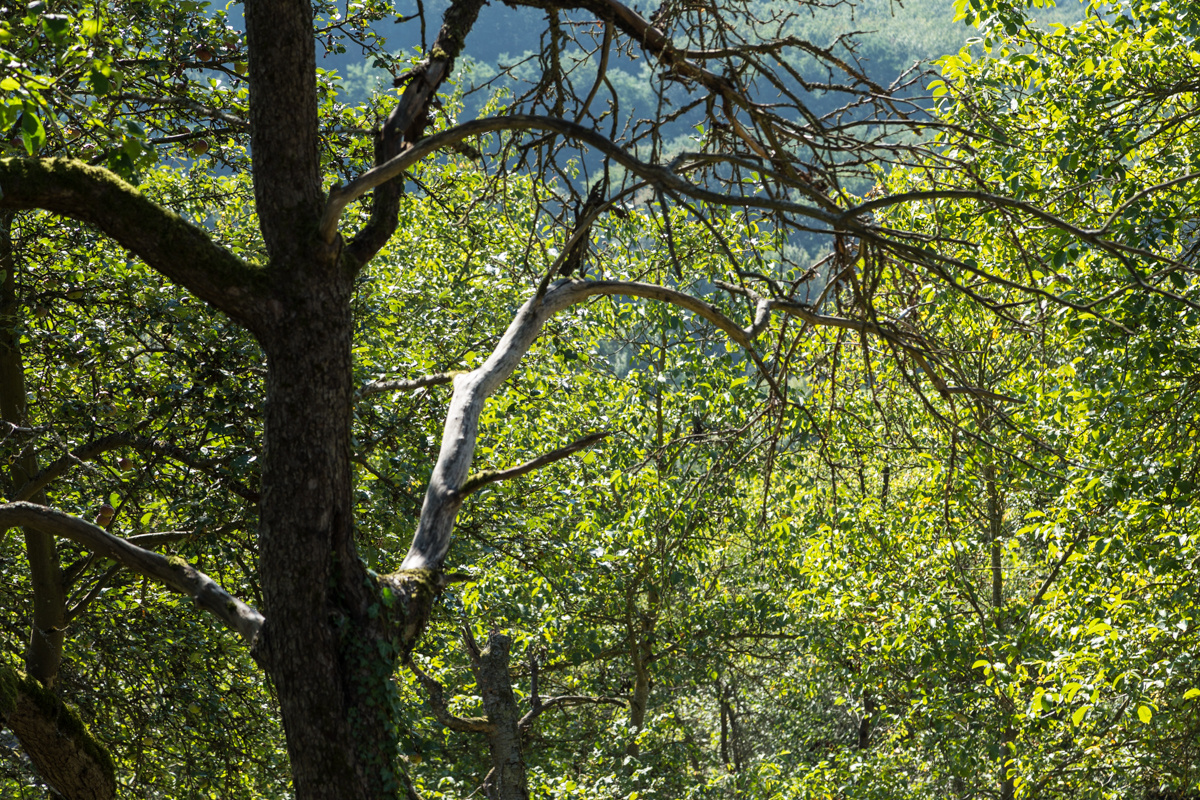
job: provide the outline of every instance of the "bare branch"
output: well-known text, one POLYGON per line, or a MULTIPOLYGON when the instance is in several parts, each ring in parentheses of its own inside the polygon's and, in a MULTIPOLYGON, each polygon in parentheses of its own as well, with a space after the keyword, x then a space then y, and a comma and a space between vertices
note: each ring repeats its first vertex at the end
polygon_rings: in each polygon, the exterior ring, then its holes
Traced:
POLYGON ((427 156, 471 137, 498 131, 540 130, 557 133, 583 143, 610 157, 612 161, 653 185, 705 201, 728 206, 758 208, 792 212, 838 228, 847 227, 847 217, 816 206, 756 196, 735 197, 704 189, 683 179, 676 172, 682 165, 666 166, 644 163, 628 151, 592 129, 559 118, 522 114, 480 119, 460 124, 424 138, 414 145, 409 145, 396 156, 359 176, 344 186, 336 186, 331 189, 320 227, 322 237, 333 238, 339 217, 348 205, 374 188, 398 176, 427 156))
MULTIPOLYGON (((200 115, 213 119, 218 119, 242 129, 249 128, 249 122, 245 119, 221 110, 204 105, 188 97, 174 96, 157 96, 128 93, 111 96, 111 100, 141 102, 155 107, 168 106, 182 106, 200 115)), ((203 135, 207 132, 201 131, 199 135, 203 135)))
POLYGON ((459 492, 465 496, 470 494, 486 485, 504 480, 515 478, 567 457, 612 434, 608 430, 588 435, 568 445, 509 468, 501 470, 485 470, 469 477, 459 492))
POLYGON ((566 695, 554 697, 544 701, 539 705, 525 714, 518 723, 519 728, 524 734, 541 713, 556 707, 587 704, 607 704, 628 707, 628 701, 620 698, 602 696, 598 697, 586 696, 575 696, 566 695))
POLYGON ((413 379, 401 380, 387 380, 375 381, 364 385, 358 392, 360 398, 393 391, 412 391, 429 386, 442 385, 452 382, 455 376, 461 374, 461 371, 450 371, 452 372, 436 373, 413 379))
POLYGON ((47 507, 25 502, 0 504, 0 527, 25 526, 53 536, 67 538, 119 563, 134 572, 155 579, 171 589, 191 597, 196 605, 210 612, 232 629, 239 633, 248 645, 253 645, 265 619, 257 610, 231 595, 208 576, 178 557, 167 557, 139 547, 82 519, 47 507))

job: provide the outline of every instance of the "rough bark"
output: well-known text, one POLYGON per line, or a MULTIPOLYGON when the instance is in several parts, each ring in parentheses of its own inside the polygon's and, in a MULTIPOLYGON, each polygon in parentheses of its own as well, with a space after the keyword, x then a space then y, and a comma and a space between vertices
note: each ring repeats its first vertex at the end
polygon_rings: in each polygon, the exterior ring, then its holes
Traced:
POLYGON ((290 284, 282 281, 276 299, 285 311, 281 325, 262 340, 268 363, 259 541, 259 563, 266 616, 261 652, 278 692, 298 798, 369 798, 387 794, 370 790, 385 763, 370 776, 356 753, 357 738, 349 722, 352 689, 346 685, 342 643, 355 636, 358 619, 366 614, 365 575, 354 551, 349 443, 351 390, 350 317, 346 282, 329 275, 337 266, 325 264, 325 278, 316 272, 311 253, 307 262, 290 270, 290 284))
POLYGON ((269 255, 277 267, 281 258, 290 268, 307 258, 325 200, 321 185, 313 10, 308 0, 249 0, 244 4, 250 88, 250 121, 256 210, 269 255))
POLYGON ((107 751, 87 730, 76 711, 31 677, 25 676, 8 667, 0 665, 0 717, 15 733, 38 772, 57 793, 68 800, 109 800, 115 796, 114 764, 107 751))
POLYGON ((245 11, 250 83, 250 127, 257 215, 267 249, 264 323, 254 329, 268 358, 260 510, 259 565, 266 617, 257 653, 272 678, 279 697, 296 795, 303 800, 396 797, 403 783, 395 765, 395 729, 386 695, 407 635, 419 635, 436 582, 426 573, 392 575, 386 595, 360 562, 354 544, 352 477, 350 456, 352 381, 350 294, 356 261, 343 255, 340 238, 321 240, 318 227, 325 200, 321 185, 312 7, 306 0, 248 0, 245 11))
POLYGON ((468 634, 467 643, 472 659, 472 666, 491 728, 487 733, 492 768, 484 781, 484 789, 489 800, 528 800, 529 796, 525 766, 521 747, 520 712, 512 689, 509 667, 511 641, 508 635, 493 630, 489 635, 487 646, 480 652, 468 634))

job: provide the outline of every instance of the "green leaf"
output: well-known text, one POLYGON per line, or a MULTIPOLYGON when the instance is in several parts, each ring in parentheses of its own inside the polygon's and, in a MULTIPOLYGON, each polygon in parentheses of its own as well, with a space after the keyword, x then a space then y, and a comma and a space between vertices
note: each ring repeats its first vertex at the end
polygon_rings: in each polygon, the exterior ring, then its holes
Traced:
POLYGON ((99 96, 107 94, 112 89, 112 83, 108 76, 98 70, 93 68, 89 75, 89 81, 95 94, 99 96))
POLYGON ((1150 707, 1143 705, 1139 705, 1137 709, 1137 715, 1143 724, 1148 724, 1151 720, 1153 715, 1150 707))
POLYGON ((70 24, 70 18, 64 15, 56 14, 47 14, 42 17, 42 23, 44 29, 51 40, 57 42, 61 41, 65 36, 69 30, 70 24))

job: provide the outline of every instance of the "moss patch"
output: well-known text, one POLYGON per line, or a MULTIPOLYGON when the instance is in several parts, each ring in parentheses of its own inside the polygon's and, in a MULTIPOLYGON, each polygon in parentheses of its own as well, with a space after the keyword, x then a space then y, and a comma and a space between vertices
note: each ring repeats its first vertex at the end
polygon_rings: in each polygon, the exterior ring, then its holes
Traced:
POLYGON ((6 719, 16 710, 18 687, 21 676, 16 670, 6 665, 0 664, 0 718, 6 719))
POLYGON ((45 688, 36 680, 6 665, 0 665, 0 712, 6 719, 15 712, 19 701, 23 700, 32 704, 45 719, 52 722, 59 734, 71 740, 102 772, 109 781, 115 784, 115 764, 107 748, 91 734, 75 707, 65 702, 51 691, 45 688))

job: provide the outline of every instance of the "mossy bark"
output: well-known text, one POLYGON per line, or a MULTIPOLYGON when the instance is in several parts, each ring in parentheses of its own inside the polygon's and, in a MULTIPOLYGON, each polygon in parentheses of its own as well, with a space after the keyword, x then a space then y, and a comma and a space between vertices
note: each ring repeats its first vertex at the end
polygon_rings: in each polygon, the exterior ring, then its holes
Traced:
POLYGON ((32 678, 6 666, 0 666, 0 717, 17 736, 41 777, 59 794, 68 800, 109 800, 115 796, 116 782, 113 762, 107 750, 88 730, 76 710, 32 678))

